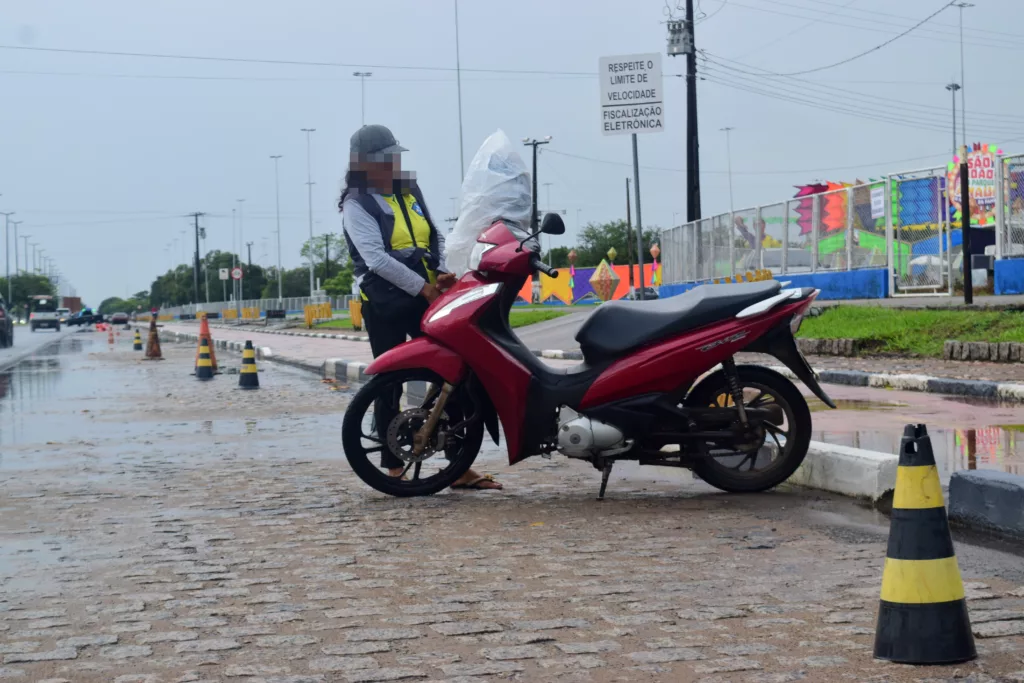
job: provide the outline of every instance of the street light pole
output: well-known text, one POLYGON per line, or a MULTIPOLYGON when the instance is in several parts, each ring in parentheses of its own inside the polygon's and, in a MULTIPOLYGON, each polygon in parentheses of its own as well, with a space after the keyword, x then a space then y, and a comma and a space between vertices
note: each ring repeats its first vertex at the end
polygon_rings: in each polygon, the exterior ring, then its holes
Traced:
POLYGON ((280 214, 279 177, 278 161, 283 155, 272 155, 270 158, 274 161, 275 183, 276 224, 277 250, 278 292, 278 302, 282 301, 283 297, 283 283, 281 253, 281 237, 280 214))
POLYGON ((975 6, 969 2, 962 1, 954 3, 954 6, 959 7, 960 58, 961 78, 960 82, 961 90, 961 116, 962 136, 963 144, 967 146, 966 125, 965 92, 964 87, 965 83, 964 66, 963 16, 963 9, 975 6))
POLYGON ((460 147, 460 187, 465 176, 464 165, 464 154, 463 131, 461 89, 461 76, 459 34, 458 7, 458 0, 454 0, 455 37, 456 57, 457 90, 458 102, 459 139, 460 147))
POLYGON ((361 85, 361 125, 365 126, 365 78, 372 76, 372 72, 364 72, 359 71, 353 72, 353 76, 359 77, 361 85))
POLYGON ((19 266, 20 258, 19 260, 18 237, 18 225, 22 224, 25 221, 11 221, 11 223, 14 227, 14 244, 15 266, 15 275, 17 275, 19 271, 19 266))
POLYGON ((956 127, 956 92, 962 89, 958 83, 951 83, 945 86, 947 90, 951 92, 952 98, 952 140, 953 144, 952 148, 953 152, 953 156, 956 156, 957 150, 956 127))
MULTIPOLYGON (((245 199, 236 199, 238 206, 238 255, 239 267, 241 267, 241 250, 244 243, 244 205, 245 199)), ((244 280, 244 270, 243 272, 243 279, 239 280, 233 280, 233 288, 237 289, 236 299, 239 315, 244 292, 243 286, 244 280)))
POLYGON ((6 276, 8 287, 7 297, 9 306, 12 298, 12 284, 10 274, 10 249, 9 232, 10 216, 14 215, 17 212, 0 212, 5 218, 5 248, 6 270, 6 276))
POLYGON ((530 225, 531 232, 535 232, 539 221, 538 213, 537 164, 538 147, 541 145, 549 144, 553 137, 549 135, 542 140, 527 138, 522 139, 524 146, 532 146, 532 203, 530 225))
POLYGON ((312 297, 315 290, 314 271, 312 248, 313 234, 313 227, 312 190, 313 182, 311 178, 311 133, 317 129, 308 128, 304 128, 300 131, 306 133, 307 145, 307 176, 308 198, 308 210, 309 232, 310 245, 309 266, 309 279, 310 297, 312 297))
POLYGON ((31 274, 29 259, 28 244, 28 238, 32 236, 27 234, 22 234, 21 238, 23 242, 23 249, 24 253, 25 267, 24 272, 27 274, 31 274))
POLYGON ((730 206, 730 212, 731 214, 734 210, 733 187, 731 165, 731 147, 730 132, 735 128, 727 126, 720 129, 722 131, 726 134, 728 180, 730 206))

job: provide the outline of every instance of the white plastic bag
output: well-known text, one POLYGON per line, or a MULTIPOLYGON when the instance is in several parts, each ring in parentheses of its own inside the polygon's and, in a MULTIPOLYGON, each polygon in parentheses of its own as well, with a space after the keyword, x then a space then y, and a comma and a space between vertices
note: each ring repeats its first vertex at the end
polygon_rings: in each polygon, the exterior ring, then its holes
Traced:
POLYGON ((474 157, 466 173, 461 190, 461 205, 454 229, 446 239, 446 267, 459 276, 469 270, 469 259, 478 237, 496 221, 502 220, 524 230, 528 226, 531 212, 531 178, 526 165, 505 133, 500 129, 486 139, 474 157))

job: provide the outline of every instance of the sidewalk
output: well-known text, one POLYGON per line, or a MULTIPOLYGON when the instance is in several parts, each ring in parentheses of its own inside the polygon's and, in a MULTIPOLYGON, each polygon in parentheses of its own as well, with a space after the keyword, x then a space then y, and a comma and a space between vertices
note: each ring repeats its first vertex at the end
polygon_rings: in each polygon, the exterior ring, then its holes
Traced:
MULTIPOLYGON (((373 359, 369 342, 342 339, 276 334, 245 327, 237 328, 213 327, 210 332, 214 340, 243 343, 250 339, 255 347, 269 347, 274 357, 284 357, 312 366, 320 366, 329 360, 342 359, 350 363, 369 364, 373 359)), ((161 330, 172 333, 185 334, 198 334, 198 325, 189 323, 162 324, 161 330)), ((579 361, 552 360, 544 359, 545 363, 553 367, 565 367, 575 365, 579 361)), ((345 331, 337 330, 339 336, 345 331)))

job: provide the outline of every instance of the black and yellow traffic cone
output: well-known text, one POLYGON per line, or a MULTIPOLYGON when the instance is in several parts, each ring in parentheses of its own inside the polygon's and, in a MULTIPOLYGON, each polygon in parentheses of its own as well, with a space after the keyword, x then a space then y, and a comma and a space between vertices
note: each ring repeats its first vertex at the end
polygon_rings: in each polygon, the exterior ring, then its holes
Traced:
POLYGON ((204 381, 214 379, 214 372, 209 351, 209 347, 206 343, 202 343, 199 352, 199 356, 196 362, 195 371, 196 378, 204 381))
POLYGON ((259 388, 259 382, 254 349, 251 341, 246 341, 242 356, 242 364, 239 377, 239 388, 250 390, 259 388))
POLYGON ((135 331, 133 343, 133 350, 138 351, 144 350, 141 341, 141 337, 139 329, 136 329, 135 331))
POLYGON ((901 443, 888 546, 883 575, 874 653, 876 658, 907 664, 949 664, 972 660, 977 656, 966 604, 964 589, 953 546, 939 477, 930 441, 925 425, 907 425, 901 443))

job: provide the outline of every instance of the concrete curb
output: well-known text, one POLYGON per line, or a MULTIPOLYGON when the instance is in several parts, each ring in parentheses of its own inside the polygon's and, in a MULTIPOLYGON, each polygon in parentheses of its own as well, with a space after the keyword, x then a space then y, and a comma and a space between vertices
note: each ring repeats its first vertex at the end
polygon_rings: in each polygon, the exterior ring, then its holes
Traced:
POLYGON ((949 490, 949 519, 958 524, 1024 539, 1024 476, 1016 475, 990 470, 956 471, 951 476, 949 490))
POLYGON ((875 502, 894 489, 898 460, 896 455, 812 441, 806 458, 793 476, 786 482, 809 488, 823 490, 859 498, 865 498, 875 502))
MULTIPOLYGON (((1008 402, 1024 402, 1024 384, 998 382, 986 380, 966 380, 910 374, 869 373, 865 371, 825 369, 817 373, 819 381, 826 384, 834 384, 852 386, 862 386, 989 399, 996 399, 1008 402)), ((772 366, 771 368, 794 380, 795 376, 789 369, 782 366, 772 366)))

